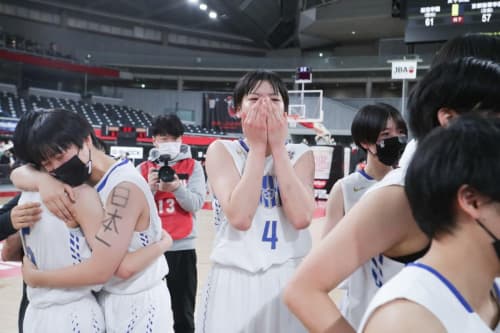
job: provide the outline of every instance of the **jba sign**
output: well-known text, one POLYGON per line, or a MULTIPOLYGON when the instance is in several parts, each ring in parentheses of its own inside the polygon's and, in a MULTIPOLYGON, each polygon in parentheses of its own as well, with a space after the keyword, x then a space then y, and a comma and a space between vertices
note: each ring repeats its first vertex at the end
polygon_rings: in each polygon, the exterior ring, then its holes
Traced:
POLYGON ((416 78, 417 68, 417 61, 392 61, 392 79, 414 79, 416 78))

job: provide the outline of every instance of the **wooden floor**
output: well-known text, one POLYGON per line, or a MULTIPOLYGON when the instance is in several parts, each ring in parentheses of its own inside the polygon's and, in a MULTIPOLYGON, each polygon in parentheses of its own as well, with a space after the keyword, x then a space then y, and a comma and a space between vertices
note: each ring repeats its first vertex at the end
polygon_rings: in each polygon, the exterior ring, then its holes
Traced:
MULTIPOLYGON (((0 333, 17 333, 17 318, 19 302, 21 295, 21 290, 22 280, 18 263, 7 263, 0 261, 0 333)), ((214 232, 212 221, 212 210, 203 210, 197 213, 198 223, 197 221, 198 235, 196 248, 198 257, 198 279, 199 283, 198 290, 198 299, 199 297, 210 267, 209 257, 212 247, 214 232)), ((318 242, 321 230, 324 222, 324 218, 315 218, 309 229, 313 239, 313 246, 318 242)), ((337 301, 341 296, 340 292, 333 291, 331 296, 337 301)))

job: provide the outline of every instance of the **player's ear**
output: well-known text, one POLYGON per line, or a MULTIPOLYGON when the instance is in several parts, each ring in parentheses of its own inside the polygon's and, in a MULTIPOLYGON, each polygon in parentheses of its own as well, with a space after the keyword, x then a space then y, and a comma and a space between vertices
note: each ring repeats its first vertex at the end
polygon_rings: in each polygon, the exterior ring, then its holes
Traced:
POLYGON ((447 127, 449 122, 454 118, 457 116, 457 112, 455 110, 448 108, 440 108, 437 113, 438 123, 439 121, 440 126, 445 127, 447 127))
POLYGON ((467 185, 462 185, 458 190, 456 195, 457 203, 458 208, 470 216, 471 218, 476 219, 480 217, 479 207, 479 203, 485 201, 484 196, 479 193, 473 188, 467 185))
POLYGON ((83 143, 85 143, 90 147, 92 143, 92 136, 89 134, 83 141, 83 143))

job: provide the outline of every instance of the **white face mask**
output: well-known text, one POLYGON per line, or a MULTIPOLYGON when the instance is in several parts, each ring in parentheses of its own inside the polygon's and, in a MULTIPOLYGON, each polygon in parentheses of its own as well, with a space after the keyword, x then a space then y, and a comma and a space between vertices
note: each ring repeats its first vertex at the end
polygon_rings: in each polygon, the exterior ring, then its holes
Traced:
POLYGON ((158 149, 160 153, 160 155, 169 155, 171 160, 175 158, 179 155, 182 142, 164 142, 158 144, 158 149))

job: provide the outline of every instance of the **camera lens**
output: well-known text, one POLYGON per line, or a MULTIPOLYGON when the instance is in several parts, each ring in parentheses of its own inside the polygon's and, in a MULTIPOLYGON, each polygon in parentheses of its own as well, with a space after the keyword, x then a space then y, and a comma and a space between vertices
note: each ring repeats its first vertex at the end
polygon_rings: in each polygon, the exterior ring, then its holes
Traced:
POLYGON ((163 182, 172 182, 175 178, 174 179, 175 172, 170 166, 166 165, 160 168, 158 172, 159 179, 163 182))

